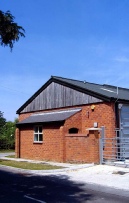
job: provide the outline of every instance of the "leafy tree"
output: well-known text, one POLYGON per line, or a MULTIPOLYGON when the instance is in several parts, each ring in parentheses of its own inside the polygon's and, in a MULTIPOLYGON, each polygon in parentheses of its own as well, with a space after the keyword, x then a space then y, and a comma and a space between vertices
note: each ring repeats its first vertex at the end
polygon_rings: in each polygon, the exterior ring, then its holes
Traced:
POLYGON ((3 116, 3 112, 0 111, 0 137, 3 132, 3 128, 6 122, 6 120, 3 116))
POLYGON ((3 116, 3 114, 0 110, 0 149, 13 149, 15 146, 15 136, 16 124, 18 121, 17 117, 14 121, 15 122, 10 121, 6 122, 6 120, 3 116))
POLYGON ((13 45, 14 43, 18 41, 20 37, 25 37, 24 32, 25 34, 25 30, 20 26, 16 23, 14 21, 15 17, 10 13, 10 11, 5 12, 5 13, 0 10, 0 42, 1 46, 9 46, 12 51, 13 45))
POLYGON ((3 146, 2 147, 7 149, 14 148, 15 140, 15 131, 16 127, 15 122, 8 121, 8 123, 7 121, 3 128, 3 133, 1 139, 3 143, 3 146))

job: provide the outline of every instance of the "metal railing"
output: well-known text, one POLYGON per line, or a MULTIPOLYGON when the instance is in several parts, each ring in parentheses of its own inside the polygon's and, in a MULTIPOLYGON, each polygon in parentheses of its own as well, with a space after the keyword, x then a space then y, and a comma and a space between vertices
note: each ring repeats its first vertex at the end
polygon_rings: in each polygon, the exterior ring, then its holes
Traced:
POLYGON ((100 138, 100 164, 110 162, 120 161, 124 161, 129 160, 129 138, 121 138, 115 137, 117 138, 100 138))

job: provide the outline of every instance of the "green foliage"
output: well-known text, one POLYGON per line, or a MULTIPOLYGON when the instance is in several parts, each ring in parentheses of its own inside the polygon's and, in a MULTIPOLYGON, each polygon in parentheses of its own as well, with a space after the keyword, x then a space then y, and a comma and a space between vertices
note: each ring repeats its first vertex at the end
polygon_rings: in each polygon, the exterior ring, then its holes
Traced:
POLYGON ((16 118, 14 122, 10 121, 6 122, 6 120, 3 116, 3 113, 0 112, 0 127, 1 125, 0 130, 0 149, 14 149, 15 143, 15 135, 16 123, 18 122, 18 118, 17 120, 16 118))
POLYGON ((12 51, 13 45, 14 43, 19 40, 20 37, 25 37, 24 32, 26 31, 23 28, 16 23, 14 21, 14 17, 10 12, 10 11, 5 12, 5 13, 0 10, 0 44, 3 46, 9 46, 12 51))
POLYGON ((3 116, 3 112, 0 111, 0 137, 3 132, 3 128, 6 122, 6 120, 3 116))
POLYGON ((3 139, 4 147, 7 149, 14 148, 14 144, 15 134, 15 123, 10 121, 8 123, 7 121, 3 128, 2 141, 3 139))

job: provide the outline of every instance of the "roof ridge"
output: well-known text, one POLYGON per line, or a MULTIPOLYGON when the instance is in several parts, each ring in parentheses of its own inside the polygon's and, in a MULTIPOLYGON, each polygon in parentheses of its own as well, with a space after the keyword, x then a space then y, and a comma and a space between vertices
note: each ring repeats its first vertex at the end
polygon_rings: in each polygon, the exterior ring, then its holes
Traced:
POLYGON ((57 76, 51 76, 51 78, 56 78, 54 79, 58 78, 61 79, 65 79, 79 82, 91 84, 98 85, 102 86, 102 84, 95 83, 89 82, 85 80, 80 80, 68 78, 57 76))
POLYGON ((51 76, 51 78, 57 78, 70 80, 76 81, 83 82, 83 81, 75 79, 68 78, 57 76, 51 76))

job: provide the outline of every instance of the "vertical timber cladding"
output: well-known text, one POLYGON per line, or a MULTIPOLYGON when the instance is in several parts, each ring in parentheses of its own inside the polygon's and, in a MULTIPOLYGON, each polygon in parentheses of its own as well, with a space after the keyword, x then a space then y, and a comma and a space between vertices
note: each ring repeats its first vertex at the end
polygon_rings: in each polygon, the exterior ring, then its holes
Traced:
POLYGON ((84 104, 96 103, 101 102, 103 101, 99 99, 89 95, 75 90, 65 86, 59 84, 54 82, 53 82, 48 86, 32 101, 20 112, 22 113, 34 111, 37 111, 42 110, 59 108, 63 107, 74 106, 84 104))
POLYGON ((119 105, 120 111, 120 157, 125 159, 129 159, 129 105, 121 104, 119 105))

